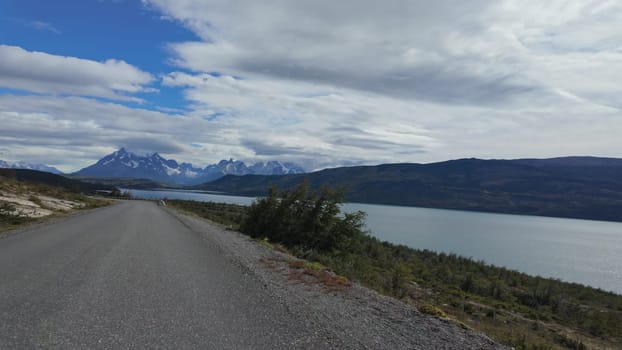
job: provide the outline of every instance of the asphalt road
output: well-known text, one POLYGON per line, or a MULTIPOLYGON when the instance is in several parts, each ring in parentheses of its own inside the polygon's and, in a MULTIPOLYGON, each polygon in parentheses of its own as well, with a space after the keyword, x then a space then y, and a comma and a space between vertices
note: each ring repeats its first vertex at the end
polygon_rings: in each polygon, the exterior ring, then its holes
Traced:
POLYGON ((62 349, 123 348, 172 349, 194 348, 209 349, 256 349, 327 348, 327 335, 311 321, 290 311, 286 304, 268 292, 260 282, 232 263, 218 249, 166 211, 150 202, 129 201, 56 223, 32 229, 0 240, 0 349, 58 348, 62 349))

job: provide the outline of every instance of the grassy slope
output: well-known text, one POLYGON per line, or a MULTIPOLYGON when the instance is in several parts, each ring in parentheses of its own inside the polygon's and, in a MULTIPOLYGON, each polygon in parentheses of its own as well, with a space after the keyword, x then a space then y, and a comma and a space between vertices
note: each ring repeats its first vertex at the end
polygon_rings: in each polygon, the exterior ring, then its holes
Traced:
MULTIPOLYGON (((18 169, 0 169, 0 194, 18 195, 28 199, 36 203, 42 203, 38 196, 45 196, 75 202, 82 203, 83 207, 77 210, 89 209, 111 204, 107 201, 95 199, 85 196, 82 192, 89 192, 99 188, 60 176, 48 173, 37 171, 18 169)), ((52 209, 53 215, 40 218, 31 218, 15 213, 8 213, 6 210, 0 213, 0 232, 17 228, 23 225, 62 216, 67 214, 72 211, 66 211, 49 208, 45 209, 52 209)), ((5 206, 9 208, 5 202, 0 204, 5 206)))
POLYGON ((114 187, 104 185, 87 183, 73 179, 68 178, 64 176, 54 174, 40 171, 25 169, 12 169, 0 168, 0 177, 6 180, 8 179, 23 183, 28 183, 34 185, 40 185, 62 189, 68 192, 79 193, 91 193, 97 190, 112 190, 114 187))
MULTIPOLYGON (((344 275, 380 292, 416 305, 425 312, 448 317, 468 326, 485 333, 500 342, 514 346, 518 349, 531 349, 622 348, 622 296, 585 286, 537 277, 456 256, 398 246, 366 237, 357 250, 332 253, 321 253, 305 251, 295 247, 287 247, 298 256, 322 263, 338 273, 344 275)), ((169 205, 235 228, 245 215, 245 207, 235 205, 173 200, 169 205)))

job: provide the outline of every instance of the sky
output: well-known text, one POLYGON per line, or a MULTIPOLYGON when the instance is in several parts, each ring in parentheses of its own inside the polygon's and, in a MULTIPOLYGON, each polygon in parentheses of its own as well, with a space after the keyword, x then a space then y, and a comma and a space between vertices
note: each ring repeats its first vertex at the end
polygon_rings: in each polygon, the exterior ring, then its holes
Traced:
POLYGON ((140 154, 154 153, 200 166, 231 158, 251 162, 271 160, 293 161, 310 170, 339 166, 404 162, 424 163, 459 158, 539 158, 576 155, 621 157, 622 141, 622 3, 616 0, 521 0, 424 1, 416 0, 313 0, 1 0, 0 5, 0 160, 46 163, 65 171, 76 171, 123 146, 140 154))

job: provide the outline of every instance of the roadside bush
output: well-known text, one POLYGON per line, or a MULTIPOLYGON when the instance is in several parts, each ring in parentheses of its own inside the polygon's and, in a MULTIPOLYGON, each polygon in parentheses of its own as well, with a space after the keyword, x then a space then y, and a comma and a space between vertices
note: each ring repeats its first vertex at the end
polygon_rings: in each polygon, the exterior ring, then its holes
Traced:
POLYGON ((341 214, 340 206, 344 198, 343 192, 326 188, 316 191, 310 191, 308 183, 304 182, 294 190, 280 192, 275 188, 271 188, 267 197, 258 200, 249 207, 245 218, 240 225, 240 230, 254 238, 266 238, 271 241, 309 251, 334 253, 351 251, 361 244, 361 239, 367 235, 363 231, 365 214, 361 212, 341 214))
POLYGON ((9 203, 4 202, 0 202, 0 223, 12 225, 18 225, 25 222, 29 221, 28 217, 20 213, 15 206, 9 203))

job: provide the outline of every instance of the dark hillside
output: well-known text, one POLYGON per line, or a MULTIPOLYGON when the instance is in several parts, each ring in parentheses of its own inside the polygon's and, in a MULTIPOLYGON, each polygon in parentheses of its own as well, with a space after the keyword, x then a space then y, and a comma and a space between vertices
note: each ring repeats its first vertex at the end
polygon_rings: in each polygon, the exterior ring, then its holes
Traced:
POLYGON ((347 200, 356 202, 508 213, 618 221, 622 221, 622 160, 609 158, 570 157, 549 159, 497 160, 464 159, 430 164, 390 164, 328 169, 308 174, 277 176, 227 176, 214 182, 193 187, 205 190, 218 191, 239 195, 264 196, 269 186, 274 185, 283 189, 291 189, 307 178, 312 187, 328 186, 346 188, 347 200))
POLYGON ((73 179, 68 178, 63 176, 41 171, 22 169, 14 169, 0 168, 0 181, 3 176, 3 178, 12 179, 17 181, 38 184, 42 184, 54 187, 62 188, 70 192, 83 193, 92 193, 98 190, 112 190, 114 187, 105 185, 88 183, 73 179))
POLYGON ((167 183, 146 179, 135 178, 93 177, 81 177, 73 175, 68 175, 68 177, 87 183, 92 184, 105 185, 105 186, 122 188, 141 189, 173 189, 178 187, 167 183))

